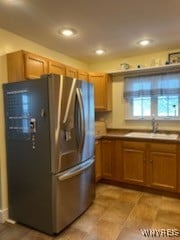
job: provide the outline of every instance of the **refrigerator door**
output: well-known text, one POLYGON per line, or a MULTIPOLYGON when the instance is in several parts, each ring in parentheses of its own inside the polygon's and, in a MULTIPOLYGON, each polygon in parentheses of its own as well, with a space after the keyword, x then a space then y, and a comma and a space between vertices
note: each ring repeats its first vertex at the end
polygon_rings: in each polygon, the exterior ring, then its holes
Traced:
POLYGON ((15 83, 11 83, 3 85, 4 91, 5 112, 6 128, 6 138, 7 160, 8 188, 8 202, 9 218, 45 232, 52 233, 52 185, 50 157, 49 118, 48 89, 48 80, 36 79, 38 80, 31 80, 15 83))
POLYGON ((68 169, 92 157, 94 150, 94 115, 93 94, 93 90, 91 85, 85 82, 70 78, 61 76, 60 79, 55 78, 49 74, 49 87, 50 105, 51 139, 52 147, 51 151, 52 167, 52 173, 57 173, 64 170, 68 169))
POLYGON ((83 110, 82 111, 84 115, 82 123, 80 128, 82 133, 81 136, 82 143, 80 151, 81 159, 81 161, 85 161, 88 159, 93 157, 94 155, 94 108, 94 90, 92 84, 82 81, 80 81, 79 84, 79 90, 80 100, 81 104, 78 105, 80 105, 80 110, 82 105, 83 110))
POLYGON ((69 170, 67 170, 59 174, 53 176, 54 188, 54 232, 57 233, 67 226, 85 211, 89 207, 93 200, 95 196, 94 173, 94 159, 90 159, 90 160, 80 164, 69 170))

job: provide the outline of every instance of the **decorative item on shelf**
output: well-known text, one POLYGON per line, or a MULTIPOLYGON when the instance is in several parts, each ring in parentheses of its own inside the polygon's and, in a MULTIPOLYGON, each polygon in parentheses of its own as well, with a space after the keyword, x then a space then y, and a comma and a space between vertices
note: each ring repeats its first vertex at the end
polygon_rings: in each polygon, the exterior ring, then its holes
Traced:
POLYGON ((137 67, 138 69, 146 67, 144 65, 140 64, 138 64, 137 67))
POLYGON ((121 71, 122 70, 130 69, 128 68, 130 67, 129 64, 125 63, 124 63, 120 64, 121 71))
POLYGON ((168 62, 171 64, 180 63, 180 52, 175 52, 173 53, 169 53, 168 56, 168 62))

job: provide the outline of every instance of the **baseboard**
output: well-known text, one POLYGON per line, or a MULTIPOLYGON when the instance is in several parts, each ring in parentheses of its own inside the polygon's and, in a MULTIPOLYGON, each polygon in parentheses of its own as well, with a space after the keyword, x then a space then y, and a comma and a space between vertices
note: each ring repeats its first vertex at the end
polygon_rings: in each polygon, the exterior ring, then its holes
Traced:
POLYGON ((2 209, 4 210, 0 210, 0 223, 4 223, 8 218, 8 209, 2 209))

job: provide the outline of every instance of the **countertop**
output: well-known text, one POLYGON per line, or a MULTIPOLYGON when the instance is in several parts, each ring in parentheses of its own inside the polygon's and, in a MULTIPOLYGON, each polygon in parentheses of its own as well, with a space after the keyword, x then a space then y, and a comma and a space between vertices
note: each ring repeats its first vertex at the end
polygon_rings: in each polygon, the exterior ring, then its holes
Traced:
MULTIPOLYGON (((167 132, 167 137, 169 133, 170 134, 178 134, 178 137, 176 139, 166 138, 147 137, 145 136, 137 137, 131 136, 127 136, 127 133, 132 132, 138 132, 136 131, 120 131, 114 130, 116 131, 108 131, 108 132, 103 134, 99 134, 95 135, 95 139, 97 140, 111 138, 116 138, 120 139, 129 140, 133 139, 135 141, 147 141, 163 142, 180 143, 180 134, 177 132, 167 132)), ((157 132, 160 133, 162 132, 157 132)), ((139 132, 141 132, 140 130, 139 132)), ((149 133, 151 133, 150 131, 149 133)), ((162 133, 164 133, 163 131, 162 133)), ((142 132, 143 134, 143 131, 142 132)))

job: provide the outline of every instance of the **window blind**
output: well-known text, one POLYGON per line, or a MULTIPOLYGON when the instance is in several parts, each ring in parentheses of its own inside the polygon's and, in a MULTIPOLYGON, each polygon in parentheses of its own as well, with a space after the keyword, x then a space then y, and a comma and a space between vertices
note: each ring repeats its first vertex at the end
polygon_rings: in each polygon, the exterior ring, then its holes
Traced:
POLYGON ((166 73, 146 76, 126 77, 125 76, 124 89, 124 98, 127 99, 137 97, 150 97, 165 96, 180 95, 180 72, 176 72, 178 73, 166 73))

